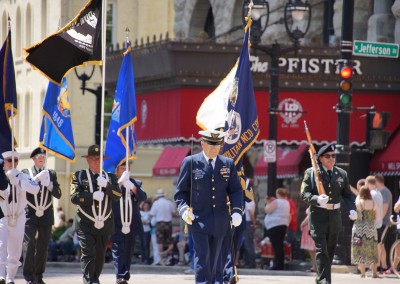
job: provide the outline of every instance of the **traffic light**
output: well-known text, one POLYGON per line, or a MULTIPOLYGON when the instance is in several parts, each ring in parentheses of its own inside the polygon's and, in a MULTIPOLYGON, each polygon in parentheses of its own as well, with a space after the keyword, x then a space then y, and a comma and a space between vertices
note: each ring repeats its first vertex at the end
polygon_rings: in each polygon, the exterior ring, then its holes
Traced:
POLYGON ((390 113, 386 112, 377 112, 373 111, 367 113, 367 126, 366 145, 369 149, 374 150, 382 149, 386 146, 388 139, 390 135, 390 132, 384 130, 388 122, 390 117, 390 113))
POLYGON ((352 80, 353 70, 351 66, 349 65, 345 65, 341 68, 340 72, 339 93, 339 109, 347 111, 351 111, 352 95, 352 80))

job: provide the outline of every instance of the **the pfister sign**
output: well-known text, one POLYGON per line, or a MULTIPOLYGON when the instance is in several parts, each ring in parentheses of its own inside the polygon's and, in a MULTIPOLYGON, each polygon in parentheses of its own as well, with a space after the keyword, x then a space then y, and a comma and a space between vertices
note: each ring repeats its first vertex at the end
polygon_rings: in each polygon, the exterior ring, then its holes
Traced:
MULTIPOLYGON (((339 63, 342 59, 318 58, 285 58, 281 57, 279 60, 279 68, 285 68, 287 73, 316 74, 339 74, 339 63)), ((268 70, 268 62, 262 62, 258 56, 250 56, 251 66, 251 71, 255 73, 266 73, 268 70)), ((362 75, 361 66, 361 62, 358 60, 353 60, 354 64, 353 69, 356 74, 362 75)))

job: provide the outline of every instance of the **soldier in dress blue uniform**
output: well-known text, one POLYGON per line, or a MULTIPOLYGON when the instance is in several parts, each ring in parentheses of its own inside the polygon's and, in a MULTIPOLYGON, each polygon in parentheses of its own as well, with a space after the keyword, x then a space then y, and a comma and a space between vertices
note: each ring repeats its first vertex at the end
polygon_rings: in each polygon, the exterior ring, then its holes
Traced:
POLYGON ((175 200, 178 206, 178 211, 182 218, 189 226, 189 231, 192 235, 194 246, 194 260, 195 280, 197 284, 214 284, 221 247, 225 236, 231 228, 231 224, 236 227, 239 226, 242 220, 243 194, 237 172, 233 160, 218 154, 220 150, 221 145, 226 134, 223 132, 215 130, 198 131, 202 138, 201 144, 203 152, 185 158, 182 163, 175 196, 175 200), (230 217, 227 202, 228 196, 230 201, 232 215, 230 217))
POLYGON ((28 205, 25 209, 27 217, 25 227, 23 254, 23 274, 26 281, 35 281, 39 284, 44 284, 43 278, 43 274, 45 270, 47 259, 48 247, 54 222, 53 198, 61 199, 61 190, 57 178, 56 171, 45 169, 46 157, 46 151, 39 147, 32 151, 30 156, 34 162, 34 167, 22 171, 27 174, 40 184, 40 190, 38 194, 31 194, 27 192, 27 199, 28 205))
POLYGON ((130 172, 126 170, 126 165, 125 163, 117 167, 117 174, 120 178, 118 181, 122 191, 122 198, 118 201, 113 202, 113 208, 115 227, 115 233, 111 236, 112 246, 112 253, 114 261, 114 267, 116 275, 116 284, 127 284, 130 278, 130 273, 131 257, 135 244, 136 236, 142 236, 143 232, 143 228, 139 208, 139 204, 143 201, 147 199, 147 194, 141 189, 142 183, 140 180, 136 180, 130 177, 130 172))
MULTIPOLYGON (((121 197, 121 190, 118 185, 118 179, 116 175, 112 173, 106 173, 104 170, 100 175, 100 147, 96 145, 88 147, 88 154, 83 156, 88 161, 89 169, 77 171, 72 175, 71 184, 71 193, 70 197, 73 204, 77 205, 77 209, 74 222, 81 249, 81 269, 83 273, 83 284, 99 284, 99 278, 104 265, 106 249, 111 234, 114 233, 114 219, 112 209, 112 201, 118 201, 121 197)), ((106 155, 103 159, 108 158, 106 155)))
POLYGON ((340 204, 340 199, 342 197, 348 207, 342 209, 350 212, 349 218, 353 220, 357 219, 357 213, 355 210, 355 196, 351 191, 346 171, 340 168, 335 166, 335 159, 336 157, 334 144, 328 144, 320 149, 317 154, 318 160, 318 165, 320 169, 322 183, 325 190, 325 194, 319 195, 315 180, 316 175, 312 167, 307 169, 305 173, 301 188, 301 197, 310 207, 309 221, 310 231, 312 237, 315 243, 316 249, 317 270, 316 283, 331 283, 331 267, 338 238, 338 235, 342 228, 342 224, 340 204))

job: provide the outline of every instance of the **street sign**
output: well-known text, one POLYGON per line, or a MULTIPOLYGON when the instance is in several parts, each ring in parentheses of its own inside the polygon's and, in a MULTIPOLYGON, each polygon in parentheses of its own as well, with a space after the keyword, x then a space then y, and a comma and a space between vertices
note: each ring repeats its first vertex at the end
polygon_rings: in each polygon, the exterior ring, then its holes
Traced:
POLYGON ((389 43, 373 42, 354 40, 353 45, 353 55, 363 56, 376 57, 398 58, 399 56, 399 44, 389 43))
POLYGON ((274 140, 268 140, 264 142, 264 162, 271 163, 277 162, 276 161, 276 141, 274 140))

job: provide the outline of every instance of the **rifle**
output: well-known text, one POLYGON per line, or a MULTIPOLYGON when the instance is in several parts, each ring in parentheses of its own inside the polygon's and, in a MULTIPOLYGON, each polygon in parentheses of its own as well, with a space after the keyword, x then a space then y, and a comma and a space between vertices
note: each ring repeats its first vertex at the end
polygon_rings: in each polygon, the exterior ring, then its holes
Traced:
POLYGON ((317 163, 316 152, 316 151, 313 144, 312 145, 312 140, 307 126, 306 121, 304 121, 305 129, 308 142, 309 146, 309 151, 310 157, 312 164, 313 169, 315 173, 315 182, 317 186, 318 194, 321 195, 325 194, 325 190, 322 183, 320 173, 320 169, 317 163))

